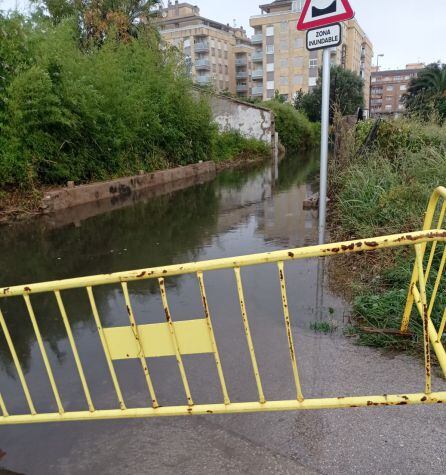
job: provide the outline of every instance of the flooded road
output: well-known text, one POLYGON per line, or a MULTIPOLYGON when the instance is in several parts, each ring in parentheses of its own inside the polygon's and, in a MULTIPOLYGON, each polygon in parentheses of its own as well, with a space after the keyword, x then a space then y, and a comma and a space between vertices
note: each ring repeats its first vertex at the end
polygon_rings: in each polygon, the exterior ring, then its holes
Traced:
MULTIPOLYGON (((154 473, 422 473, 445 473, 444 445, 446 414, 442 407, 362 409, 297 413, 262 414, 147 420, 96 422, 0 428, 0 449, 5 452, 0 465, 11 472, 33 474, 154 473)), ((159 266, 305 246, 317 242, 317 219, 315 212, 302 210, 318 165, 313 157, 299 158, 289 157, 280 164, 278 179, 268 165, 251 171, 228 171, 219 175, 216 180, 60 227, 40 221, 2 229, 1 286, 159 266)), ((319 293, 317 287, 317 260, 286 264, 289 304, 304 395, 310 397, 416 392, 423 391, 423 368, 419 361, 403 355, 390 357, 371 349, 357 347, 342 336, 342 325, 349 308, 324 285, 319 293), (330 335, 315 333, 311 328, 317 320, 332 320, 340 330, 330 335)), ((276 266, 243 269, 245 294, 257 358, 267 400, 295 398, 276 266)), ((258 398, 242 324, 233 273, 229 271, 206 273, 206 286, 215 331, 231 401, 250 401, 258 398)), ((85 291, 66 291, 64 300, 96 407, 106 409, 118 407, 85 291)), ((33 296, 33 303, 65 408, 72 411, 86 408, 75 364, 55 302, 47 296, 33 296)), ((0 302, 13 338, 38 412, 56 410, 32 327, 22 301, 0 302)), ((210 355, 184 357, 194 402, 201 404, 222 401, 214 361, 210 355)), ((196 279, 191 275, 165 279, 174 321, 201 318, 203 313, 196 279)), ((186 404, 175 358, 156 358, 148 363, 161 405, 186 404)), ((164 322, 159 288, 152 281, 129 284, 133 308, 139 324, 164 322)), ((10 413, 26 413, 25 401, 3 335, 0 341, 0 388, 10 413)), ((128 407, 148 406, 147 390, 138 360, 116 362, 116 369, 128 407)), ((119 285, 94 290, 103 325, 109 327, 128 325, 128 318, 119 285)), ((435 389, 445 389, 445 382, 435 377, 435 389)))

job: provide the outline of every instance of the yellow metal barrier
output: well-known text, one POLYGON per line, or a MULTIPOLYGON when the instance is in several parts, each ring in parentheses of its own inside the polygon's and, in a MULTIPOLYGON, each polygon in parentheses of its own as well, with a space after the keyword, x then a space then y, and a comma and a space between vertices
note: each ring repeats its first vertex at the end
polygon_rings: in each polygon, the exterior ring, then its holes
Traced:
POLYGON ((429 205, 424 231, 267 253, 104 275, 19 286, 0 289, 0 307, 2 299, 23 298, 30 318, 58 411, 54 413, 41 413, 37 411, 14 344, 3 315, 0 309, 0 324, 29 408, 29 414, 10 415, 0 389, 0 425, 69 421, 168 416, 239 413, 269 411, 278 411, 441 403, 446 402, 446 392, 431 392, 431 344, 446 376, 446 354, 441 341, 446 324, 446 310, 438 330, 434 326, 431 318, 446 260, 446 248, 443 253, 432 294, 428 301, 426 286, 435 260, 439 243, 446 242, 446 231, 441 229, 446 210, 446 189, 438 188, 429 205), (398 247, 415 247, 416 262, 401 330, 406 331, 415 305, 424 324, 425 380, 423 392, 412 394, 306 399, 301 384, 295 347, 292 334, 286 284, 285 265, 287 261, 369 252, 398 247), (296 394, 295 400, 266 401, 251 332, 244 293, 241 268, 276 263, 282 298, 283 315, 296 394), (241 317, 258 394, 258 401, 238 403, 231 402, 213 328, 210 310, 207 300, 204 273, 222 269, 232 269, 239 299, 241 317), (64 304, 61 292, 69 289, 85 289, 116 395, 117 409, 103 410, 95 407, 64 304), (85 396, 86 407, 84 411, 66 412, 46 351, 32 304, 32 296, 41 293, 54 293, 85 396), (183 360, 184 355, 213 354, 222 396, 221 403, 195 405, 183 360), (187 321, 175 322, 170 311, 165 279, 184 274, 196 275, 202 300, 203 318, 187 321), (149 367, 150 358, 175 357, 184 388, 185 404, 181 406, 162 406, 157 397, 149 367), (141 325, 137 323, 128 291, 128 283, 150 279, 157 281, 165 313, 166 323, 141 325), (147 386, 148 406, 141 408, 127 408, 113 362, 128 359, 139 360, 147 386), (118 283, 122 289, 129 320, 129 326, 114 328, 103 327, 95 299, 94 288, 118 283), (430 230, 440 198, 443 202, 439 215, 437 229, 430 230), (432 249, 426 264, 424 259, 429 245, 432 249))

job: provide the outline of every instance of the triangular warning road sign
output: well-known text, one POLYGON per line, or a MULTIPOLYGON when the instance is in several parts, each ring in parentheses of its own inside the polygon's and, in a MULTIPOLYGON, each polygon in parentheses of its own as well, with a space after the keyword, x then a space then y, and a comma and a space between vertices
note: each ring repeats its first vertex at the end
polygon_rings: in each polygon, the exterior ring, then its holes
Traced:
POLYGON ((337 22, 349 20, 355 16, 354 12, 348 0, 306 0, 306 2, 299 20, 297 27, 297 29, 302 31, 325 26, 337 22))

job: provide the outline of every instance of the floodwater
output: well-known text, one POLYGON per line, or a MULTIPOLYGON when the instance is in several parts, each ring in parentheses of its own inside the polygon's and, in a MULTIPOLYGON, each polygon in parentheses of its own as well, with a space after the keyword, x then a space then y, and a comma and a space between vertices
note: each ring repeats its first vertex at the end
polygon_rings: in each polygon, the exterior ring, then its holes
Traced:
MULTIPOLYGON (((71 225, 55 226, 43 220, 2 229, 2 246, 0 287, 12 285, 199 261, 310 245, 317 241, 317 219, 314 211, 303 211, 303 201, 310 192, 318 164, 314 157, 289 157, 280 164, 278 178, 269 165, 250 170, 226 171, 212 181, 82 220, 71 225)), ((363 440, 362 451, 356 446, 365 473, 373 473, 373 458, 367 457, 364 427, 379 419, 360 410, 347 412, 218 416, 177 419, 72 423, 0 428, 0 465, 13 472, 30 474, 87 473, 357 473, 350 449, 363 440)), ((318 279, 317 259, 286 263, 288 298, 304 394, 310 397, 416 392, 423 390, 423 370, 418 361, 403 356, 392 359, 381 357, 372 349, 354 347, 340 332, 349 308, 318 279), (332 335, 316 334, 311 327, 320 319, 332 321, 340 329, 332 335), (381 362, 371 364, 373 357, 381 362)), ((243 269, 242 275, 248 315, 266 399, 293 399, 295 395, 276 266, 270 265, 243 269)), ((230 399, 239 402, 259 399, 245 338, 233 271, 216 271, 205 274, 207 295, 230 399)), ((62 295, 95 407, 101 409, 119 408, 85 290, 63 291, 62 295)), ((54 295, 35 295, 32 302, 64 408, 68 411, 88 409, 75 363, 54 295)), ((21 299, 10 299, 0 302, 38 412, 57 412, 57 408, 25 305, 21 299)), ((184 356, 184 364, 195 404, 223 402, 212 355, 184 356)), ((180 276, 166 279, 167 295, 174 322, 204 318, 196 276, 180 276)), ((159 402, 162 406, 187 404, 175 357, 151 358, 148 363, 159 402)), ((148 281, 128 284, 132 306, 138 324, 165 322, 158 282, 148 281)), ((151 403, 139 359, 114 363, 127 407, 146 407, 151 403)), ((0 341, 0 389, 10 414, 26 413, 26 403, 3 335, 0 341)), ((121 288, 115 285, 95 288, 95 298, 104 328, 130 325, 121 288)), ((425 418, 427 407, 412 413, 414 427, 425 418)), ((431 473, 442 473, 444 460, 438 460, 431 473)), ((389 440, 393 429, 389 426, 382 437, 389 440)), ((399 418, 401 408, 386 409, 399 418)), ((431 417, 439 424, 438 411, 431 417)))

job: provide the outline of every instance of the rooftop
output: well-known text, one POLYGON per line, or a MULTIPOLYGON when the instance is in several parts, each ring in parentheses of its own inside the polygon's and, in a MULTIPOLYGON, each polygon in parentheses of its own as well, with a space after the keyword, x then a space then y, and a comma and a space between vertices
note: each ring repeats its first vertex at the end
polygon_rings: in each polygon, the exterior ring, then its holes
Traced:
POLYGON ((292 6, 292 1, 290 0, 276 0, 271 3, 258 6, 263 11, 261 12, 270 13, 272 9, 276 9, 282 7, 289 7, 290 11, 292 6))

